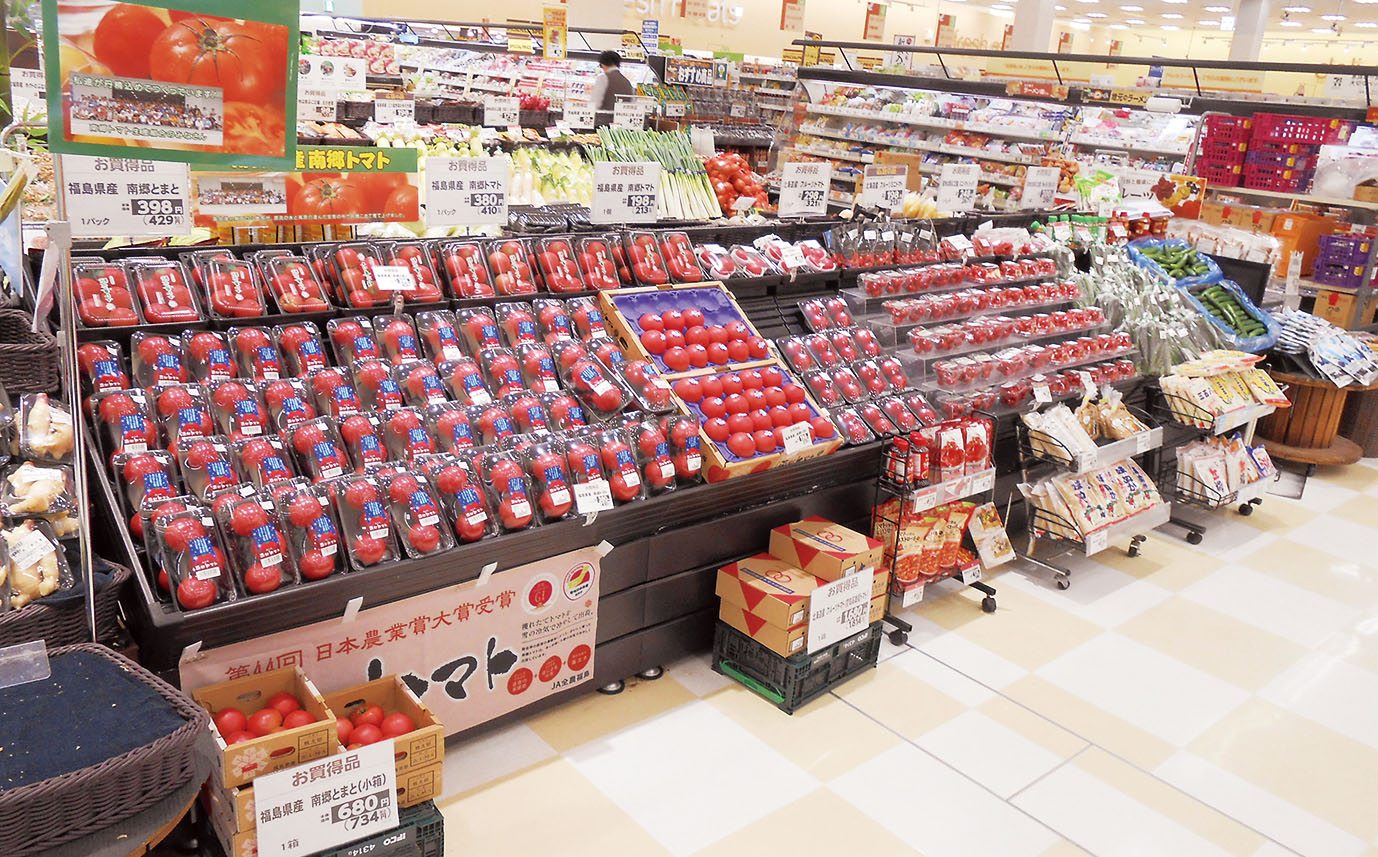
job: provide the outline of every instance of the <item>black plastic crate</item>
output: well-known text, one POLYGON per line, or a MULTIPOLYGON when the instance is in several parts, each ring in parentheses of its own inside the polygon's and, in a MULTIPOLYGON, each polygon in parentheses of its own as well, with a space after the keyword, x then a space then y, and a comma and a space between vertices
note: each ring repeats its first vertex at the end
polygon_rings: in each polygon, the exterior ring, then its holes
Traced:
MULTIPOLYGON (((420 804, 399 810, 399 824, 396 828, 332 849, 314 853, 312 857, 444 857, 444 818, 432 800, 420 804)), ((208 852, 216 857, 225 857, 219 838, 210 830, 208 820, 201 841, 208 852)))
POLYGON ((787 658, 781 656, 720 620, 715 627, 712 669, 733 678, 776 704, 778 708, 790 714, 859 673, 877 665, 882 633, 882 622, 874 623, 866 630, 812 654, 799 653, 787 658))

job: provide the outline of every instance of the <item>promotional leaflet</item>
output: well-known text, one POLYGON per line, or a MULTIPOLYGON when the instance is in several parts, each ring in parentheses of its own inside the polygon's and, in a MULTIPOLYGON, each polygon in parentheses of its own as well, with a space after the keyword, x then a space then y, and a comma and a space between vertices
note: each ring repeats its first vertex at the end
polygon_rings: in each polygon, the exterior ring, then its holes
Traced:
POLYGON ((51 149, 56 153, 92 155, 288 169, 295 149, 296 98, 299 33, 297 5, 256 0, 201 0, 192 8, 142 3, 107 4, 92 12, 86 6, 43 0, 44 45, 51 149))

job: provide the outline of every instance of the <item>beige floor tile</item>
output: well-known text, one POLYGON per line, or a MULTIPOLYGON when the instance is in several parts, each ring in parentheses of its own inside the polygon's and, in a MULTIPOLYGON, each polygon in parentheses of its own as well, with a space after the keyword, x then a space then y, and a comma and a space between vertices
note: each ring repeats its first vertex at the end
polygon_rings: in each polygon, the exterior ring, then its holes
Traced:
POLYGON ((606 857, 611 854, 634 854, 638 857, 668 857, 670 853, 565 760, 558 758, 439 805, 445 818, 445 854, 506 855, 558 854, 562 857, 606 857))
POLYGON ((1062 840, 1041 854, 1040 857, 1092 857, 1088 853, 1074 844, 1066 840, 1062 840))
POLYGON ((597 693, 589 693, 569 703, 533 716, 526 721, 527 725, 558 752, 562 752, 667 711, 698 697, 668 674, 655 681, 629 680, 623 693, 609 696, 597 693))
POLYGON ((1266 497, 1262 504, 1254 506, 1254 510, 1249 516, 1243 516, 1229 512, 1230 520, 1237 521, 1254 527, 1262 531, 1282 536, 1295 527, 1305 523, 1316 517, 1317 513, 1298 503, 1269 502, 1266 497))
POLYGON ((1371 604, 1378 600, 1378 571, 1281 537, 1253 553, 1241 557, 1240 564, 1272 575, 1295 585, 1348 604, 1371 604))
POLYGON ((837 690, 838 695, 881 724, 907 738, 915 738, 967 711, 968 706, 941 692, 931 685, 911 675, 891 662, 885 662, 878 667, 852 679, 837 690))
POLYGON ((1141 555, 1132 558, 1121 550, 1108 550, 1095 556, 1094 561, 1172 591, 1179 591, 1205 577, 1220 565, 1220 560, 1186 547, 1180 540, 1172 539, 1157 533, 1150 533, 1141 547, 1141 555))
POLYGON ((1000 656, 1029 670, 1034 670, 1101 633, 1102 629, 1066 610, 1056 607, 1012 587, 999 588, 997 613, 992 615, 972 611, 964 599, 947 597, 920 611, 924 618, 952 631, 1000 656))
POLYGON ((1378 751, 1259 698, 1246 703, 1186 748, 1201 757, 1369 842, 1378 836, 1378 776, 1378 751))
POLYGON ((1152 769, 1172 755, 1174 748, 1167 742, 1125 721, 1037 676, 1027 676, 1007 686, 1002 692, 1010 698, 1086 740, 1105 748, 1145 769, 1152 769))
POLYGON ((1090 773, 1103 782, 1230 852, 1241 857, 1249 857, 1263 844, 1265 838, 1236 821, 1152 776, 1098 748, 1093 748, 1078 756, 1072 763, 1090 773))
POLYGON ((768 704, 755 693, 741 686, 733 686, 707 697, 710 703, 788 759, 821 781, 829 781, 901 742, 899 737, 850 705, 829 694, 811 702, 791 716, 768 704))
POLYGON ((1307 653, 1301 646, 1182 597, 1175 596, 1119 627, 1118 632, 1245 689, 1257 691, 1307 653))
MULTIPOLYGON (((1333 510, 1330 514, 1342 518, 1367 526, 1373 526, 1378 520, 1378 498, 1367 494, 1362 494, 1345 502, 1333 510)), ((1378 471, 1372 471, 1377 477, 1378 471)))
POLYGON ((1004 697, 995 697, 980 706, 979 711, 1061 758, 1069 758, 1087 746, 1087 742, 1027 708, 1004 697))
POLYGON ((1364 467, 1345 466, 1318 468, 1313 478, 1321 479, 1333 485, 1361 492, 1378 485, 1378 470, 1364 467))
MULTIPOLYGON (((919 853, 886 830, 879 824, 854 806, 827 789, 819 789, 696 853, 694 857, 742 857, 746 855, 790 855, 794 857, 834 857, 841 854, 873 854, 900 857, 920 857, 919 853)), ((631 854, 636 852, 621 850, 619 854, 631 854)))

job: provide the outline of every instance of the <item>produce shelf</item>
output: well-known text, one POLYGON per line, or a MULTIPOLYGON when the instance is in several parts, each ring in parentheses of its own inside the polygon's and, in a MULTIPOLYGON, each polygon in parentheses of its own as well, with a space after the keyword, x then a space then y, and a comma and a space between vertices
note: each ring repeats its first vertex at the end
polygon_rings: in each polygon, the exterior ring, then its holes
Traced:
POLYGON ((1131 347, 1092 355, 1069 363, 1030 368, 1024 372, 1011 376, 1003 376, 997 379, 983 380, 959 387, 943 387, 938 385, 936 380, 928 379, 915 384, 916 388, 925 393, 961 393, 989 388, 1005 382, 1022 380, 1037 375, 1076 369, 1077 367, 1120 358, 1135 353, 1135 348, 1131 347))
POLYGON ((1014 139, 1024 139, 1041 141, 1062 142, 1063 136, 1056 132, 1029 129, 955 120, 938 117, 919 116, 904 113, 854 109, 825 105, 810 104, 805 107, 808 113, 914 125, 926 127, 969 131, 1014 139))

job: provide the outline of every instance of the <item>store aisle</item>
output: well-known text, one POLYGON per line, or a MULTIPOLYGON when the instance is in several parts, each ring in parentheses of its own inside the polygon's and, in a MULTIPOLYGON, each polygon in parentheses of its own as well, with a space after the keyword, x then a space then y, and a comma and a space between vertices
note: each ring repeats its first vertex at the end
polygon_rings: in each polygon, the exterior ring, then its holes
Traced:
POLYGON ((917 626, 906 647, 883 646, 880 666, 790 717, 709 668, 706 654, 670 666, 664 679, 633 684, 616 698, 594 695, 450 749, 445 769, 447 854, 507 855, 729 855, 870 853, 935 857, 1043 857, 1159 855, 1190 857, 1378 857, 1378 459, 1311 479, 1301 502, 1269 496, 1252 516, 1213 514, 1204 544, 1189 547, 1174 529, 1151 536, 1138 559, 1115 550, 1073 565, 1073 588, 1063 593, 1034 571, 999 574, 999 612, 983 615, 970 589, 930 600, 908 614, 917 626))

